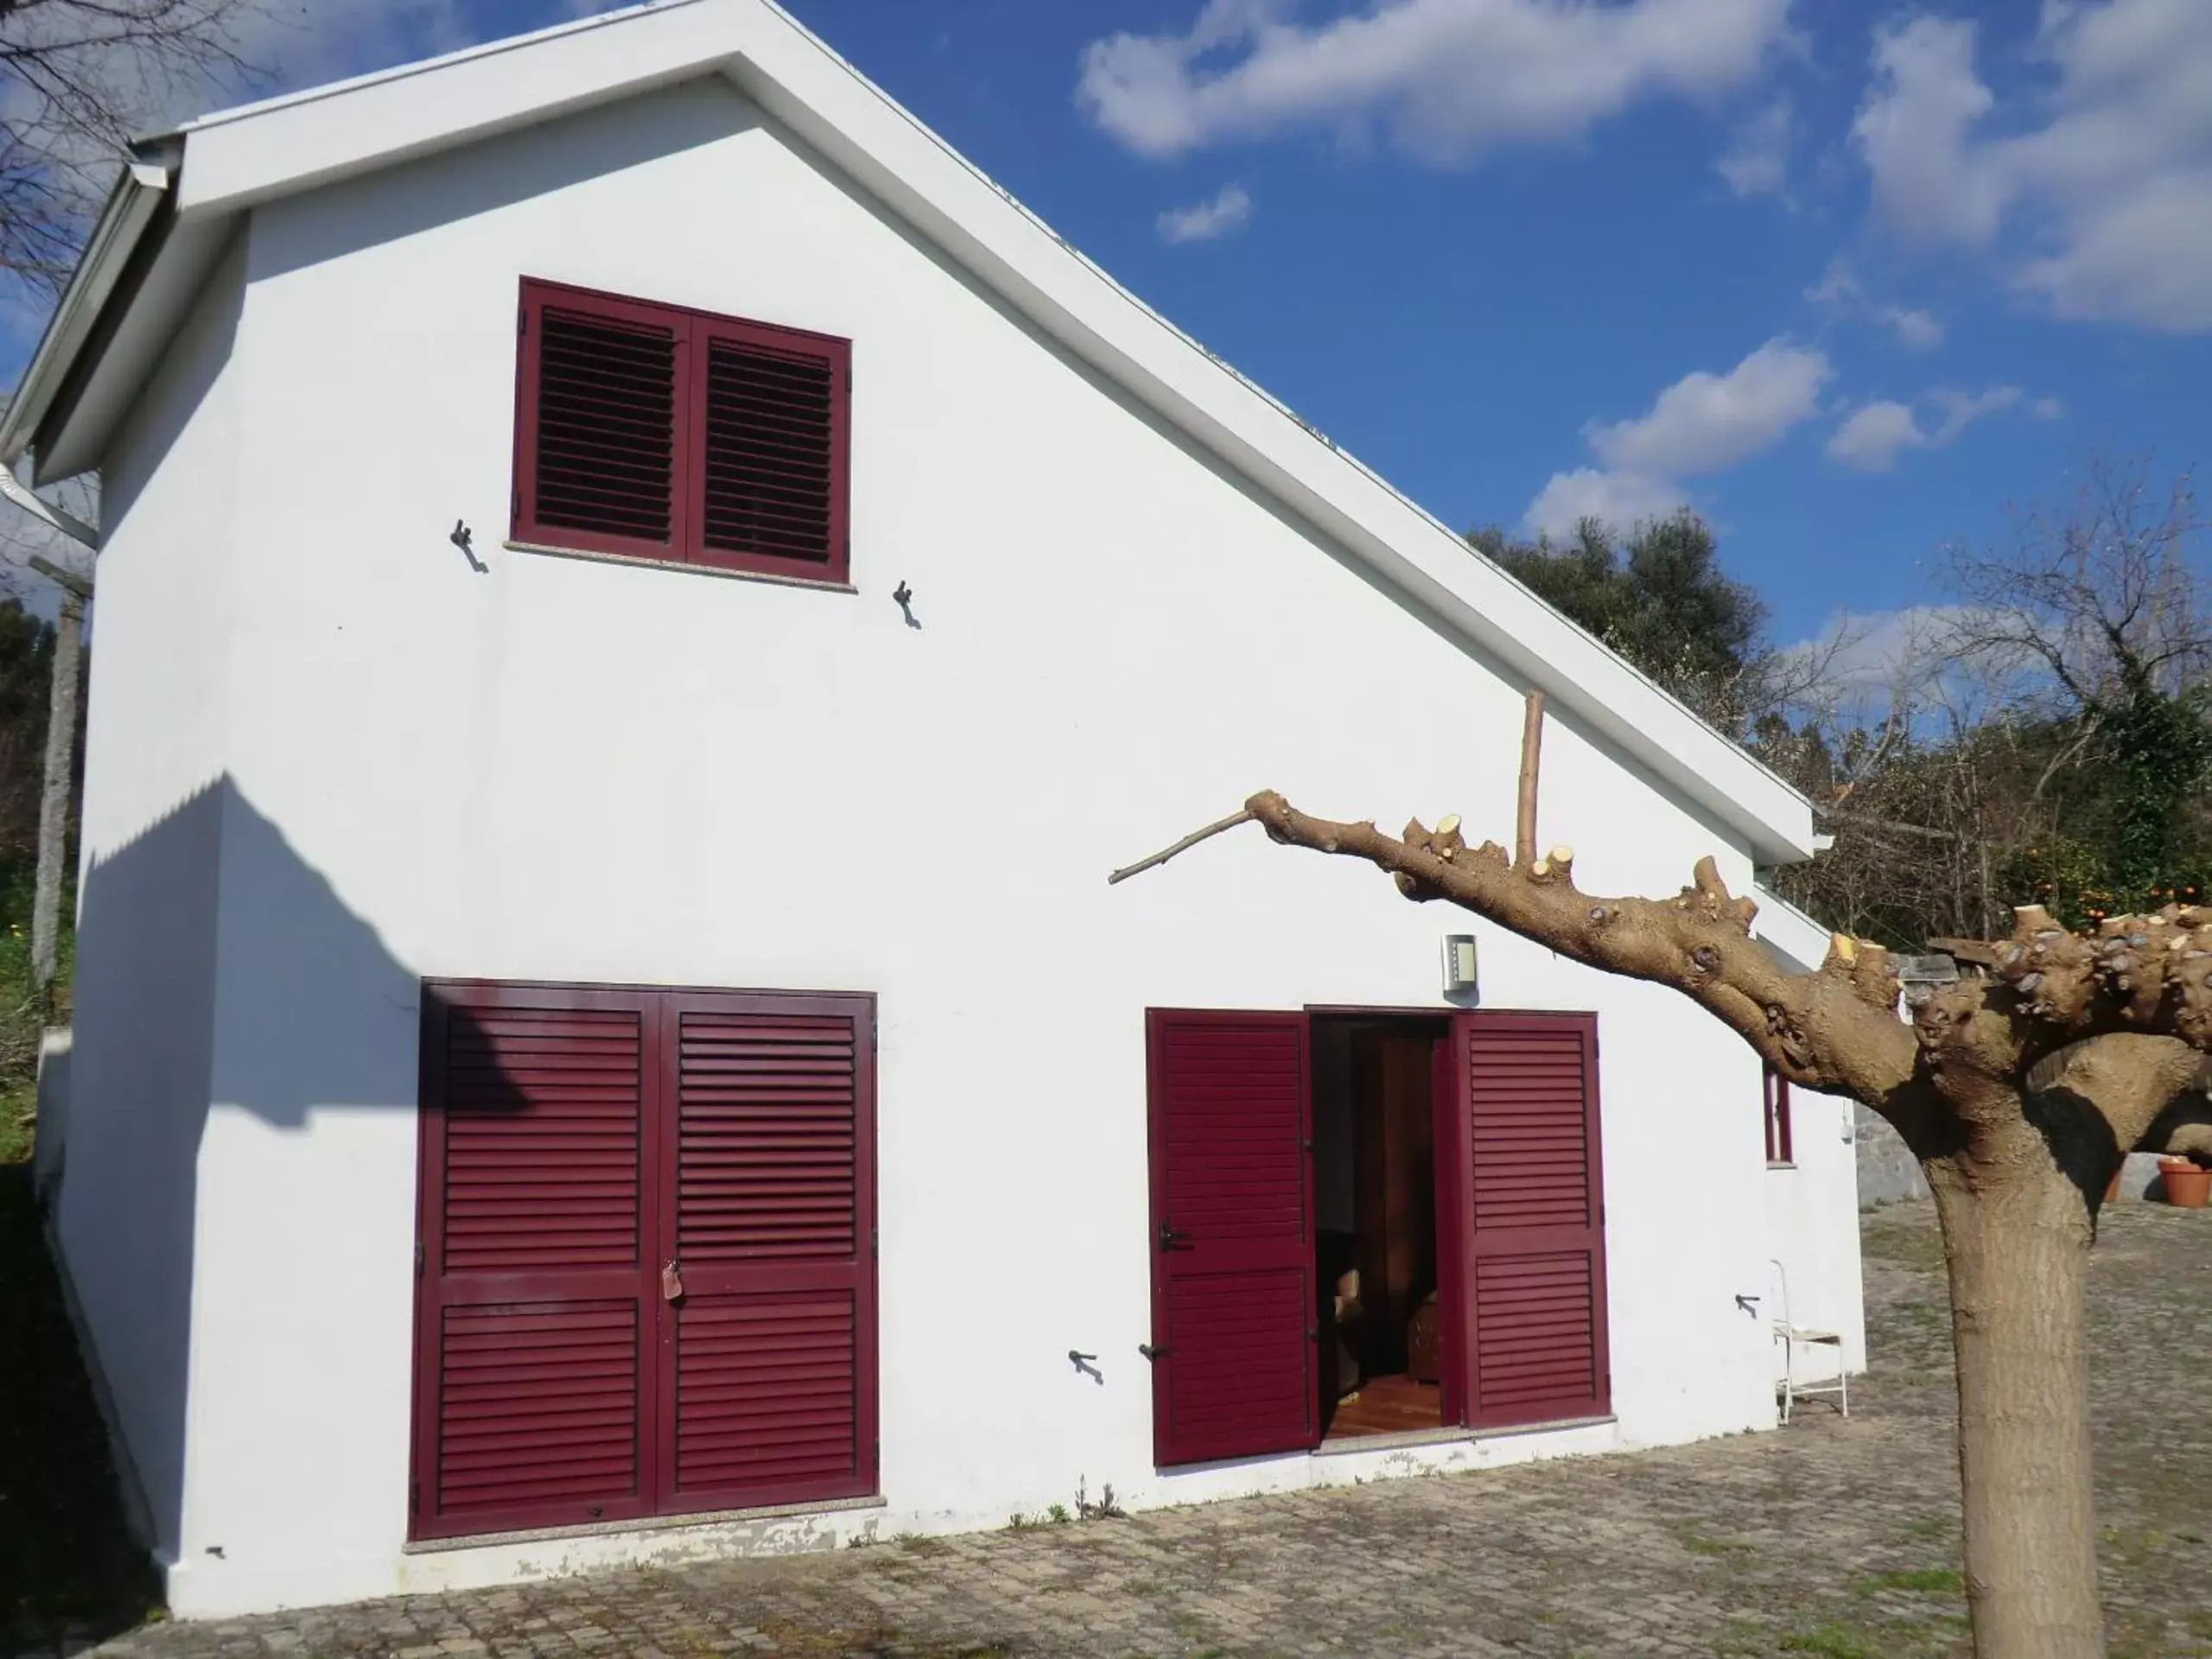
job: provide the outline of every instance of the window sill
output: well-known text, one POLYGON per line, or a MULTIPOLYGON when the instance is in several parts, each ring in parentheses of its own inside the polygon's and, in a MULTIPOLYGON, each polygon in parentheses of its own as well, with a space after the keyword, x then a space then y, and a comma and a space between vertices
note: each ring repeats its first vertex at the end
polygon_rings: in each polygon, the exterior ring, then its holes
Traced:
POLYGON ((407 1541, 401 1548, 404 1555, 573 1538, 586 1538, 696 1528, 751 1521, 822 1515, 885 1509, 887 1502, 880 1496, 856 1498, 843 1498, 677 1516, 663 1516, 407 1541))
POLYGON ((1792 1171, 1798 1167, 1793 1160, 1770 1160, 1766 1163, 1766 1168, 1770 1171, 1792 1171))
POLYGON ((640 556, 575 549, 510 539, 501 543, 506 550, 581 561, 638 566, 692 575, 847 594, 857 594, 859 589, 849 582, 816 579, 683 561, 657 559, 640 556))
POLYGON ((1610 1414, 1554 1421, 1503 1427, 1476 1428, 1463 1427, 1443 1427, 1382 1434, 1351 1436, 1322 1442, 1311 1455, 1326 1457, 1349 1455, 1369 1451, 1383 1451, 1430 1445, 1483 1441, 1615 1423, 1618 1417, 1610 1414))

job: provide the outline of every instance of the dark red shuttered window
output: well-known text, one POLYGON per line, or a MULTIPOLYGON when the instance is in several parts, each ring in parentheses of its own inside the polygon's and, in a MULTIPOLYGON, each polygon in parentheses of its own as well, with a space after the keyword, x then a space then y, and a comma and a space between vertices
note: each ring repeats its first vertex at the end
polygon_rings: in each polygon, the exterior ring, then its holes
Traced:
POLYGON ((1467 1196, 1462 1210, 1469 1421, 1479 1428, 1600 1415, 1611 1409, 1594 1015, 1474 1014, 1454 1018, 1452 1061, 1464 1104, 1454 1154, 1467 1196))
POLYGON ((863 997, 446 983, 426 986, 413 1536, 432 1537, 872 1494, 876 1482, 873 1003, 863 997))
POLYGON ((645 1457, 653 1362, 649 1171, 654 1157, 653 1010, 645 998, 618 993, 479 992, 464 1004, 432 990, 425 995, 420 1281, 412 1535, 425 1537, 624 1518, 650 1513, 653 1502, 645 1457))
POLYGON ((843 581, 846 572, 847 350, 845 344, 733 322, 708 324, 702 344, 702 408, 696 426, 702 510, 696 558, 704 563, 790 575, 843 581))
POLYGON ((521 306, 513 536, 524 543, 702 564, 809 581, 843 583, 849 573, 850 342, 833 337, 525 279, 521 306))
POLYGON ((872 1494, 876 1481, 873 1147, 872 1007, 866 999, 688 995, 671 997, 671 1090, 676 1102, 675 1166, 666 1216, 684 1293, 675 1311, 674 1363, 663 1383, 675 1430, 664 1466, 664 1488, 690 1510, 872 1494))
POLYGON ((1316 1443, 1307 1029, 1303 1014, 1153 1010, 1148 1014, 1155 1455, 1163 1466, 1306 1448, 1316 1443))

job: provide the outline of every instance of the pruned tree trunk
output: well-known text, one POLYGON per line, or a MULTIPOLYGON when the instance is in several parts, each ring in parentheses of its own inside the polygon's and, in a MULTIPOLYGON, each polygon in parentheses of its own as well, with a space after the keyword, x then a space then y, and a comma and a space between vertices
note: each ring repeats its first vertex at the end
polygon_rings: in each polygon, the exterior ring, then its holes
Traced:
POLYGON ((1957 1376, 1966 1586, 1978 1652, 2003 1659, 2094 1659, 2105 1652, 2095 1562, 2083 1293, 2091 1227, 2082 1195, 2046 1160, 2044 1169, 2013 1169, 1997 1185, 1976 1191, 1949 1160, 1933 1160, 1926 1167, 1942 1222, 1948 1260, 1957 1376))
POLYGON ((74 744, 78 716, 84 598, 67 586, 61 594, 53 664, 35 884, 32 938, 32 964, 35 986, 49 999, 57 968, 59 915, 74 768, 74 744))

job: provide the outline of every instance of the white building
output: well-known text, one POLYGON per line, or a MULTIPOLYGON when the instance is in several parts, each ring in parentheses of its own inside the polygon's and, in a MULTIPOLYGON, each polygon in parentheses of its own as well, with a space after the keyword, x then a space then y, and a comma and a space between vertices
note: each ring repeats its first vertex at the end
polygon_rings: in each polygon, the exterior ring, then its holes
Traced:
MULTIPOLYGON (((766 0, 662 3, 210 118, 143 148, 7 414, 0 454, 48 480, 99 469, 105 498, 86 801, 74 1058, 53 1224, 146 1528, 181 1615, 300 1605, 685 1554, 988 1526, 1110 1486, 1127 1507, 1684 1440, 1775 1424, 1775 1261, 1802 1320, 1839 1326, 1862 1364, 1852 1162, 1843 1108, 1801 1097, 1787 1167, 1762 1146, 1760 1064, 1730 1033, 1665 990, 1592 974, 1459 913, 1405 904, 1374 870, 1231 836, 1110 890, 1105 874, 1272 785, 1314 811, 1510 828, 1523 691, 1549 694, 1543 823, 1593 892, 1673 892, 1708 851, 1736 891, 1812 846, 1807 804, 1401 496, 1120 289, 766 0), (1479 996, 1440 994, 1440 938, 1479 938, 1479 996), (1351 1265, 1363 1294, 1338 1322, 1337 1272, 1351 1265)), ((1818 932, 1770 908, 1762 933, 1802 957, 1818 932)))

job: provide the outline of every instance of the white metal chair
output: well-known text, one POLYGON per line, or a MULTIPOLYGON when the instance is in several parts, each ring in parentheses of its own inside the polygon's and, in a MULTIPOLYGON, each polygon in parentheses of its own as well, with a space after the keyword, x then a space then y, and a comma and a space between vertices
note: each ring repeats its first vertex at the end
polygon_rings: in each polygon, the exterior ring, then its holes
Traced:
POLYGON ((1841 1416, 1848 1418, 1848 1380, 1840 1332, 1796 1325, 1792 1318, 1786 1270, 1780 1260, 1772 1258, 1780 1289, 1781 1317, 1772 1322, 1773 1336, 1784 1350, 1784 1369, 1780 1381, 1782 1395, 1781 1422, 1789 1424, 1796 1399, 1802 1396, 1836 1395, 1841 1416), (1837 1371, 1834 1382, 1801 1385, 1796 1379, 1796 1354, 1800 1348, 1832 1347, 1835 1351, 1837 1371))

